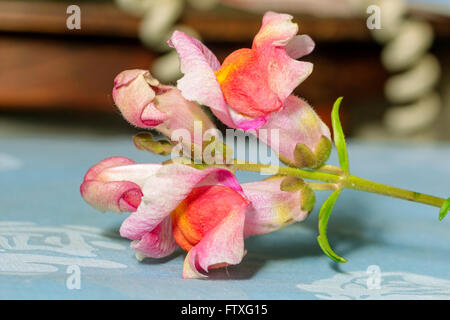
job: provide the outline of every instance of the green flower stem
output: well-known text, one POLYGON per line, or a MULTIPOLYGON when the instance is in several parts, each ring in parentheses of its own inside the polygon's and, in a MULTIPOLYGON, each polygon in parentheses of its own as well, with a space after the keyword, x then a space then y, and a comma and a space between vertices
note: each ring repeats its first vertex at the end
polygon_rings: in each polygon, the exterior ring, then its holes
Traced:
MULTIPOLYGON (((269 170, 276 171, 277 175, 290 176, 313 180, 322 181, 326 183, 310 183, 313 190, 334 190, 340 187, 384 195, 438 207, 442 206, 446 200, 442 198, 403 189, 379 183, 344 173, 333 173, 321 171, 321 167, 317 170, 303 169, 291 167, 275 166, 253 163, 243 163, 236 161, 228 168, 236 170, 244 171, 261 172, 269 170)), ((199 164, 195 164, 194 167, 202 169, 216 166, 213 165, 199 164)))
POLYGON ((332 173, 306 169, 302 169, 291 167, 277 167, 259 164, 245 163, 241 163, 235 162, 232 166, 233 169, 239 170, 259 172, 264 169, 270 168, 278 170, 277 174, 281 175, 298 177, 306 179, 316 180, 328 183, 320 187, 319 184, 313 185, 318 188, 315 190, 332 190, 336 189, 336 185, 351 189, 389 196, 438 207, 442 206, 446 200, 442 198, 398 188, 375 182, 352 175, 332 173))
POLYGON ((339 186, 337 184, 327 183, 308 182, 308 186, 313 190, 318 191, 330 190, 334 190, 338 189, 339 186))
POLYGON ((243 163, 235 162, 231 167, 234 169, 244 171, 262 172, 264 171, 275 170, 277 175, 292 176, 307 179, 316 180, 331 183, 339 183, 341 180, 341 176, 337 174, 312 170, 295 168, 293 167, 274 166, 259 164, 247 163, 243 163))
POLYGON ((356 190, 380 194, 393 197, 411 201, 425 204, 433 206, 440 207, 444 204, 445 200, 441 198, 430 195, 425 194, 407 190, 383 184, 375 182, 352 175, 349 175, 343 182, 344 187, 356 190))

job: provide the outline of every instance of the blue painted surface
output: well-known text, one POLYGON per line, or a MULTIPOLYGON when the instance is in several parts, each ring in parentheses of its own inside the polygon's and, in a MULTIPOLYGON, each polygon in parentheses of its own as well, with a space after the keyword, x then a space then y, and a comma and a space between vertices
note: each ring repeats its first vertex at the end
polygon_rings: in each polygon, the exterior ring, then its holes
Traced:
MULTIPOLYGON (((139 162, 156 162, 163 158, 134 149, 129 137, 117 137, 105 139, 80 136, 60 137, 36 137, 0 140, 0 298, 50 298, 77 299, 81 298, 188 299, 291 299, 340 298, 450 298, 450 220, 438 221, 438 209, 389 198, 346 190, 338 201, 329 225, 329 237, 333 248, 350 262, 338 265, 322 254, 315 240, 317 233, 317 208, 307 220, 274 233, 246 239, 247 255, 240 265, 212 272, 210 280, 182 280, 181 275, 184 253, 180 251, 162 261, 148 260, 141 263, 136 260, 127 240, 119 237, 117 231, 126 215, 102 214, 89 207, 79 195, 79 188, 83 175, 89 167, 106 157, 114 155, 128 156, 139 162), (69 290, 66 283, 73 274, 66 273, 68 265, 78 265, 80 269, 81 288, 69 290), (376 265, 381 274, 375 278, 365 271, 371 265, 376 265)), ((350 146, 350 166, 354 174, 381 182, 445 197, 450 195, 450 145, 363 144, 351 141, 350 146)), ((242 183, 259 177, 252 174, 239 173, 238 177, 242 183)), ((325 199, 327 192, 318 194, 319 204, 325 199)), ((337 162, 334 154, 330 162, 337 162)))

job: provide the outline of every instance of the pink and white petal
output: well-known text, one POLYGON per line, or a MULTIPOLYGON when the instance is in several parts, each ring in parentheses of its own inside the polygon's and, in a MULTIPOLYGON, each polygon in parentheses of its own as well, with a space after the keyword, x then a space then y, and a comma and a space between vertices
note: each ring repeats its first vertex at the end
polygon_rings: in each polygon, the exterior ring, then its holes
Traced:
MULTIPOLYGON (((211 108, 212 113, 219 119, 222 123, 231 128, 246 130, 248 130, 243 128, 245 127, 249 127, 244 124, 242 129, 240 126, 243 122, 245 123, 247 121, 243 120, 243 121, 238 119, 240 115, 232 115, 233 111, 227 104, 224 109, 217 109, 211 108)), ((248 120, 251 121, 253 120, 248 120)))
POLYGON ((135 183, 127 181, 112 181, 108 182, 96 180, 90 180, 83 182, 80 188, 81 194, 85 201, 93 207, 102 212, 109 211, 118 212, 131 211, 135 211, 140 204, 143 194, 140 187, 135 183))
MULTIPOLYGON (((153 206, 153 204, 142 201, 137 209, 137 210, 127 217, 122 223, 120 230, 120 235, 131 240, 140 240, 146 233, 150 232, 158 226, 164 219, 170 215, 170 212, 168 212, 163 209, 159 210, 153 206)), ((167 199, 167 196, 163 198, 167 199)))
POLYGON ((94 180, 98 179, 98 177, 105 169, 121 166, 132 165, 136 163, 136 162, 128 158, 124 157, 110 157, 101 161, 95 165, 90 168, 85 175, 84 180, 85 181, 90 180, 94 180))
POLYGON ((156 228, 151 231, 144 234, 142 238, 138 240, 132 241, 130 247, 135 250, 139 253, 141 257, 160 258, 166 257, 174 252, 178 246, 173 236, 172 229, 172 223, 170 217, 166 217, 156 228))
POLYGON ((123 165, 105 169, 98 176, 98 180, 109 181, 129 181, 134 183, 143 188, 146 181, 149 177, 155 175, 160 168, 161 170, 162 164, 156 163, 151 163, 149 164, 137 164, 123 165))
POLYGON ((270 87, 277 95, 282 102, 292 93, 295 88, 309 76, 313 70, 313 64, 308 62, 296 61, 295 59, 303 55, 311 52, 314 48, 314 42, 307 36, 296 36, 298 29, 298 25, 292 22, 292 15, 280 14, 273 12, 269 12, 264 15, 262 27, 253 41, 253 49, 257 51, 260 62, 263 66, 267 66, 267 77, 270 87))
POLYGON ((231 171, 224 169, 215 168, 200 170, 184 165, 175 163, 163 166, 155 175, 148 178, 143 188, 144 196, 140 205, 136 212, 131 214, 122 224, 120 231, 121 235, 132 240, 138 240, 147 232, 151 231, 159 224, 187 197, 194 187, 207 184, 212 185, 218 184, 227 186, 238 192, 244 196, 241 187, 231 171))
POLYGON ((141 126, 139 127, 144 128, 153 128, 164 122, 169 118, 167 114, 161 111, 156 107, 155 103, 151 102, 153 103, 148 103, 141 113, 140 118, 143 124, 145 124, 145 127, 141 126))
POLYGON ((226 110, 226 104, 218 82, 214 73, 220 68, 220 63, 211 51, 198 40, 180 31, 175 31, 168 42, 169 46, 175 49, 179 55, 180 63, 180 70, 184 75, 177 83, 177 87, 181 90, 184 97, 189 100, 196 101, 201 104, 208 106, 213 109, 222 110, 226 110))
POLYGON ((289 97, 296 87, 306 79, 313 71, 313 64, 309 62, 299 61, 295 60, 288 56, 284 48, 274 48, 267 57, 262 58, 263 63, 268 66, 268 79, 270 88, 277 94, 278 98, 282 101, 289 97))
POLYGON ((319 152, 318 148, 323 137, 331 141, 331 135, 329 129, 311 107, 303 100, 291 94, 286 100, 281 110, 270 117, 265 125, 260 129, 265 129, 269 132, 263 135, 259 130, 257 133, 258 137, 265 143, 270 146, 284 159, 294 165, 299 165, 295 156, 295 150, 298 143, 306 145, 315 155, 319 152), (278 130, 279 136, 278 141, 272 141, 272 137, 271 130, 278 130))
POLYGON ((147 72, 146 70, 138 69, 134 69, 130 70, 127 70, 122 72, 115 77, 114 82, 114 89, 118 89, 124 86, 126 86, 136 79, 137 77, 142 75, 146 73, 147 72))
POLYGON ((298 221, 302 221, 308 216, 308 212, 301 209, 302 205, 301 192, 288 192, 279 190, 283 178, 279 177, 261 181, 241 184, 245 194, 251 203, 247 209, 245 217, 245 226, 244 233, 245 237, 258 234, 263 234, 271 232, 298 221))
POLYGON ((197 103, 185 99, 177 88, 172 87, 171 89, 157 96, 158 108, 166 114, 167 114, 168 118, 165 122, 158 125, 155 129, 162 133, 170 138, 175 131, 179 129, 188 130, 192 141, 184 141, 189 144, 189 150, 191 142, 202 147, 203 143, 203 138, 205 131, 216 128, 208 116, 197 103), (197 134, 195 127, 201 121, 201 134, 197 134))
POLYGON ((183 270, 183 278, 201 278, 206 276, 200 271, 208 272, 209 268, 215 268, 230 265, 234 265, 240 263, 245 254, 244 245, 244 232, 245 210, 248 205, 244 204, 241 208, 231 213, 218 225, 204 236, 202 240, 193 248, 189 252, 185 259, 183 270))
POLYGON ((177 83, 177 87, 181 90, 183 97, 191 101, 195 101, 203 105, 210 107, 214 115, 223 123, 229 127, 234 128, 256 128, 262 125, 261 119, 253 120, 244 120, 235 115, 231 114, 232 111, 227 104, 224 97, 218 81, 214 72, 220 68, 220 63, 211 51, 198 40, 180 31, 175 31, 169 41, 169 45, 177 50, 180 60, 180 67, 181 71, 184 75, 177 83))
POLYGON ((250 130, 256 130, 262 127, 267 121, 267 117, 263 116, 264 117, 258 117, 254 118, 248 117, 237 112, 230 108, 229 109, 229 114, 231 117, 233 124, 233 128, 236 128, 241 129, 245 131, 250 130))
POLYGON ((156 108, 156 107, 153 103, 156 93, 149 84, 147 80, 150 74, 145 70, 127 70, 119 74, 114 81, 113 96, 114 101, 125 119, 133 125, 142 128, 152 128, 163 122, 167 119, 167 115, 156 108))
POLYGON ((101 211, 112 211, 116 212, 131 211, 135 211, 139 205, 143 194, 139 185, 125 179, 120 182, 102 175, 107 171, 118 167, 133 166, 135 162, 133 160, 123 157, 112 157, 103 160, 89 169, 80 188, 80 192, 82 196, 88 204, 101 211))
POLYGON ((253 43, 253 48, 259 48, 265 46, 283 46, 287 45, 292 38, 297 34, 298 30, 298 25, 292 22, 293 16, 286 14, 280 14, 270 11, 265 14, 263 18, 262 25, 258 33, 255 37, 253 43))
POLYGON ((315 44, 313 40, 307 35, 296 35, 286 46, 286 51, 289 56, 294 59, 298 59, 304 56, 309 54, 314 50, 315 46, 315 44))

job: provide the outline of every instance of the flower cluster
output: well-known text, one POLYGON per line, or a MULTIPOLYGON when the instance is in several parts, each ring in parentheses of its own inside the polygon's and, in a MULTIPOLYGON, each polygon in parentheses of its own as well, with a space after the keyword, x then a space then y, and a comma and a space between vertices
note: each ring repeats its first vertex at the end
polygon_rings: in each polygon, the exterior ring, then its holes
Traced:
MULTIPOLYGON (((200 121, 204 131, 217 128, 200 106, 207 106, 221 122, 232 128, 250 131, 271 147, 273 143, 267 135, 258 135, 261 129, 278 130, 280 135, 279 146, 275 149, 281 161, 290 166, 301 168, 318 168, 327 160, 331 149, 330 131, 306 102, 291 93, 313 71, 312 63, 296 60, 314 50, 314 42, 307 35, 297 35, 298 27, 289 15, 269 12, 264 15, 260 31, 255 37, 251 48, 241 49, 230 54, 221 64, 211 51, 196 39, 176 30, 168 42, 179 54, 181 70, 184 75, 178 82, 176 87, 161 84, 145 70, 132 70, 121 72, 114 81, 113 98, 125 119, 137 127, 156 130, 170 138, 175 130, 182 128, 192 132, 194 121, 200 121)), ((183 270, 183 278, 202 278, 209 270, 240 263, 245 254, 244 239, 249 236, 271 232, 306 218, 314 205, 314 194, 308 185, 298 178, 274 176, 262 181, 240 184, 234 175, 232 165, 202 168, 175 162, 160 164, 138 164, 125 157, 112 157, 99 162, 87 172, 81 187, 81 193, 86 202, 100 211, 131 212, 120 228, 120 235, 129 239, 138 259, 166 257, 179 247, 187 252, 183 270)), ((193 133, 190 141, 171 141, 164 144, 150 140, 138 140, 144 147, 154 152, 166 154, 172 145, 181 143, 191 150, 201 147, 205 144, 193 133)))

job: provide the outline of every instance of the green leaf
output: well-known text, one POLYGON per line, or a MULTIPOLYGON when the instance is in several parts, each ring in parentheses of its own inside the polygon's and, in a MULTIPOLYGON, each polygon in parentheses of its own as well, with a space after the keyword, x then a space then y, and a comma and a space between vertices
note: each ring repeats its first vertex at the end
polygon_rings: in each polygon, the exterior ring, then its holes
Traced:
POLYGON ((450 208, 450 198, 448 198, 443 204, 441 207, 439 215, 439 220, 443 220, 447 214, 450 208))
POLYGON ((342 127, 339 116, 339 110, 343 97, 339 97, 334 104, 331 115, 332 125, 333 131, 334 141, 338 154, 339 162, 341 167, 344 172, 349 173, 349 165, 347 149, 344 135, 342 127))
POLYGON ((326 233, 327 233, 327 226, 329 218, 334 207, 336 201, 341 193, 341 189, 335 190, 323 204, 320 210, 319 215, 319 235, 317 238, 318 243, 325 254, 333 260, 337 262, 343 263, 348 261, 341 257, 334 252, 331 248, 328 241, 326 233))

